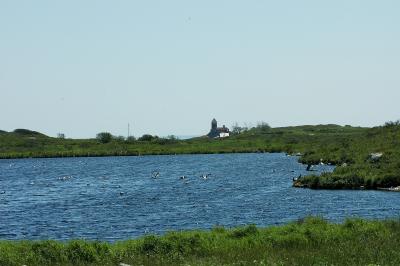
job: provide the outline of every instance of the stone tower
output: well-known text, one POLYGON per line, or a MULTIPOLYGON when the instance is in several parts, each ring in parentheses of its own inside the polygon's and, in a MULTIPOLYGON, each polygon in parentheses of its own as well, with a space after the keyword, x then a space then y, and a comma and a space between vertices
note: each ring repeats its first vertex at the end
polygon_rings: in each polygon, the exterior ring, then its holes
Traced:
POLYGON ((217 122, 215 118, 214 118, 211 123, 211 130, 216 130, 217 128, 217 122))
POLYGON ((209 133, 207 135, 208 137, 213 138, 218 137, 219 135, 217 122, 215 118, 214 118, 211 123, 211 129, 209 133))

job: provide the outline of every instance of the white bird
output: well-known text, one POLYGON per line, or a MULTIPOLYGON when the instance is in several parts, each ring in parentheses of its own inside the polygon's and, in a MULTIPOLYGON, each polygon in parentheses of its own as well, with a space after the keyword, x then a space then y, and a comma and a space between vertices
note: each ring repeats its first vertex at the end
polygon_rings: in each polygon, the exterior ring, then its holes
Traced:
POLYGON ((212 175, 210 174, 203 174, 201 177, 204 179, 206 179, 210 176, 212 175))

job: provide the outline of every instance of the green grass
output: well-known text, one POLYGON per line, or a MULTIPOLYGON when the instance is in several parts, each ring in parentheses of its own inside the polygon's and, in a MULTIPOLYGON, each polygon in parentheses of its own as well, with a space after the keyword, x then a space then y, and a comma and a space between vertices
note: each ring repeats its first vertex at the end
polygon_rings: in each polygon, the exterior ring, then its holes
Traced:
POLYGON ((76 240, 67 242, 47 241, 0 241, 0 265, 4 266, 13 265, 118 265, 122 263, 133 265, 400 265, 400 221, 370 221, 358 219, 347 220, 341 224, 330 223, 320 218, 311 217, 281 226, 258 228, 252 225, 233 229, 226 229, 222 227, 216 227, 210 231, 195 231, 171 232, 161 236, 147 236, 137 239, 113 243, 76 240))
POLYGON ((338 166, 333 173, 327 173, 320 176, 309 175, 301 178, 295 185, 312 188, 349 189, 362 187, 368 189, 375 189, 379 187, 400 186, 400 126, 397 122, 383 126, 371 128, 331 125, 303 126, 279 128, 254 128, 241 134, 224 139, 210 139, 203 137, 186 140, 181 140, 156 138, 149 141, 126 141, 115 139, 108 143, 101 143, 95 139, 60 139, 48 137, 40 133, 21 130, 14 132, 0 132, 0 158, 55 157, 90 156, 150 155, 161 154, 196 154, 219 153, 260 152, 286 152, 290 154, 301 153, 299 161, 306 164, 316 164, 321 162, 334 164, 338 166), (383 157, 378 161, 371 161, 368 155, 375 152, 383 152, 383 157))

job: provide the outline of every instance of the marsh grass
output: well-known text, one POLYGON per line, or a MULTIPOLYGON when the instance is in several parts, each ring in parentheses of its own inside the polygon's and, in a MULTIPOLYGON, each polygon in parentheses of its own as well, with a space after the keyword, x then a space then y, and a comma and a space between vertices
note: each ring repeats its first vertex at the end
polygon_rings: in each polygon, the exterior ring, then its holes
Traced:
POLYGON ((280 226, 261 228, 252 225, 244 227, 229 229, 217 227, 209 231, 196 231, 170 232, 162 236, 145 236, 139 239, 122 241, 114 243, 98 242, 75 240, 69 242, 45 241, 0 241, 0 265, 118 265, 122 262, 131 265, 400 265, 400 221, 396 220, 384 221, 371 221, 359 219, 349 219, 341 224, 329 223, 321 218, 309 217, 298 221, 280 226))

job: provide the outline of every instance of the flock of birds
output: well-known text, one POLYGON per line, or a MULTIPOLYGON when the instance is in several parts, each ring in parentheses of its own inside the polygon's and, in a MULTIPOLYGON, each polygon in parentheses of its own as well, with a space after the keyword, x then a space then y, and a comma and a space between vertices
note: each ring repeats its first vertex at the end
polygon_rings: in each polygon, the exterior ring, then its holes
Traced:
MULTIPOLYGON (((151 173, 151 177, 154 179, 156 179, 160 177, 160 172, 158 171, 154 171, 151 173)), ((200 178, 205 179, 207 179, 212 175, 209 173, 205 174, 200 175, 200 178)), ((178 178, 182 180, 183 180, 188 178, 188 176, 184 175, 183 175, 178 178)))
MULTIPOLYGON (((67 181, 73 178, 73 176, 67 175, 65 176, 58 177, 58 180, 61 181, 67 181)), ((152 172, 151 173, 151 178, 156 179, 160 177, 160 172, 156 170, 152 172)), ((208 174, 201 174, 199 177, 205 180, 211 177, 212 174, 210 173, 206 173, 208 174)), ((178 178, 181 180, 187 180, 188 178, 188 176, 187 175, 183 175, 178 178)), ((6 191, 2 190, 0 190, 0 194, 6 194, 6 191)), ((125 194, 125 193, 121 191, 119 194, 121 195, 121 196, 125 194)), ((30 182, 30 185, 34 185, 35 184, 34 182, 30 182)), ((12 167, 13 165, 11 164, 8 166, 12 167)), ((87 186, 91 185, 88 182, 87 186)), ((103 178, 105 178, 104 176, 103 178)), ((187 183, 186 181, 185 183, 187 183)), ((120 189, 120 186, 119 187, 120 189)))
MULTIPOLYGON (((160 172, 157 170, 153 170, 155 171, 151 172, 151 178, 156 179, 160 177, 160 172)), ((203 174, 199 176, 201 178, 205 180, 211 177, 211 173, 206 173, 208 174, 203 174)), ((57 178, 62 181, 66 181, 72 178, 72 176, 64 176, 57 178)), ((314 169, 314 166, 310 164, 309 163, 305 171, 317 171, 314 169)), ((188 179, 188 176, 184 175, 183 175, 179 177, 179 179, 184 180, 188 179)), ((295 181, 302 177, 301 173, 298 177, 294 177, 293 180, 294 181, 295 181)), ((5 194, 5 191, 0 191, 0 194, 5 194)), ((124 192, 120 192, 120 195, 124 195, 125 194, 124 192)), ((31 182, 31 186, 32 185, 35 183, 31 182)), ((275 172, 274 169, 273 172, 275 172)), ((294 172, 293 170, 292 172, 294 172)))

